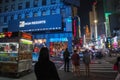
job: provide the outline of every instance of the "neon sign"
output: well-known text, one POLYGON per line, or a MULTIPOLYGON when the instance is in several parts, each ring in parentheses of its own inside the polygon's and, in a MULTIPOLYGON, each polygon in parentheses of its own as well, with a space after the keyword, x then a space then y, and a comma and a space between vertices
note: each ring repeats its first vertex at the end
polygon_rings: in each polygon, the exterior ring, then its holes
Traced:
POLYGON ((22 33, 22 38, 28 39, 31 40, 32 38, 32 36, 28 34, 24 33, 22 33))
POLYGON ((12 36, 12 32, 7 32, 3 33, 0 33, 0 38, 11 37, 12 36))
POLYGON ((75 38, 77 34, 75 33, 77 32, 76 29, 76 21, 75 19, 73 25, 74 29, 74 33, 73 31, 74 36, 75 38))
POLYGON ((5 34, 4 33, 0 33, 0 38, 4 38, 5 36, 5 34))

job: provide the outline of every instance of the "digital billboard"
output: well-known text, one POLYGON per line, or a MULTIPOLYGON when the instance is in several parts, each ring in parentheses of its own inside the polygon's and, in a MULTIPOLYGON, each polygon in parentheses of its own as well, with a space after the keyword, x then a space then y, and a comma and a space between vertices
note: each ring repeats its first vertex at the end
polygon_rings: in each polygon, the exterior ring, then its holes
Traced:
POLYGON ((35 17, 25 19, 17 20, 10 21, 8 27, 8 31, 40 31, 55 30, 61 30, 62 28, 62 24, 61 15, 59 14, 55 14, 57 15, 49 15, 45 16, 35 17))

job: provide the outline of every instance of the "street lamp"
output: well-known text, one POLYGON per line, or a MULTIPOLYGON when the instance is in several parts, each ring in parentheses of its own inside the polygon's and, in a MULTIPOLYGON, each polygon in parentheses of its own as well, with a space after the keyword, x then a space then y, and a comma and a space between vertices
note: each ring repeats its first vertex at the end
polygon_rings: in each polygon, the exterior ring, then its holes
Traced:
POLYGON ((96 12, 96 2, 94 2, 93 9, 94 18, 95 30, 95 40, 97 40, 98 33, 97 35, 98 32, 97 31, 97 21, 98 23, 96 12))
POLYGON ((97 32, 98 34, 97 27, 97 22, 99 22, 95 19, 94 21, 95 25, 95 39, 97 40, 98 35, 97 32))

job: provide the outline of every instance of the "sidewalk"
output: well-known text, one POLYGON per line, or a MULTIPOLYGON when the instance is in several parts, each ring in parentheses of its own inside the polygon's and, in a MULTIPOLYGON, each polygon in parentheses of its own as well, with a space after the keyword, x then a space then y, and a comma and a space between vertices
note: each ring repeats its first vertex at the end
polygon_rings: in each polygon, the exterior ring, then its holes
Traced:
MULTIPOLYGON (((117 73, 96 73, 98 72, 92 73, 94 72, 90 73, 90 76, 88 77, 85 76, 84 72, 82 72, 80 73, 80 77, 75 77, 72 72, 65 72, 61 70, 58 70, 59 75, 60 79, 61 80, 114 80, 115 76, 116 78, 117 73)), ((34 72, 31 73, 26 75, 22 77, 15 79, 16 78, 12 78, 0 77, 0 80, 36 80, 36 78, 34 72)), ((51 72, 51 74, 52 74, 52 73, 51 72)))

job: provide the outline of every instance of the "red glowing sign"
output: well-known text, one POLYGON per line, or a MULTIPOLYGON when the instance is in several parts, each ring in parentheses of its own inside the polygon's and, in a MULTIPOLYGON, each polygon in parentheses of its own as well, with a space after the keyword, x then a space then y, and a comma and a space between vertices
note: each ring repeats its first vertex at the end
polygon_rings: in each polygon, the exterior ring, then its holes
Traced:
POLYGON ((93 5, 96 5, 97 3, 97 1, 93 2, 93 5))
POLYGON ((32 36, 31 35, 26 33, 22 33, 22 38, 23 38, 31 40, 32 38, 32 36))
POLYGON ((5 37, 11 37, 12 36, 12 32, 5 32, 5 37))
POLYGON ((74 29, 74 33, 73 31, 74 37, 76 37, 76 31, 77 33, 76 28, 76 21, 75 19, 73 25, 74 29))

